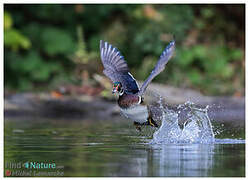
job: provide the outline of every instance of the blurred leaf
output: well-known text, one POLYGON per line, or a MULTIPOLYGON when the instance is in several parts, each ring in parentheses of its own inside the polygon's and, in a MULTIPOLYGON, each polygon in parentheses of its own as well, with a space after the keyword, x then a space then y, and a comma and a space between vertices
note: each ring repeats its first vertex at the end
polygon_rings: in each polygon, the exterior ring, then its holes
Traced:
POLYGON ((31 47, 31 43, 29 39, 24 36, 18 31, 14 29, 9 29, 4 32, 4 45, 7 47, 9 47, 14 50, 18 50, 20 48, 29 49, 31 47))
POLYGON ((194 55, 191 51, 190 49, 184 49, 179 53, 178 54, 178 61, 176 61, 178 64, 184 67, 190 65, 194 60, 194 55))
POLYGON ((195 69, 192 69, 187 75, 191 82, 195 85, 199 85, 200 84, 202 80, 201 75, 199 71, 195 69))
POLYGON ((30 41, 31 41, 33 46, 36 47, 40 48, 41 44, 41 33, 43 30, 43 26, 37 23, 33 22, 34 23, 31 23, 27 25, 21 29, 24 35, 29 37, 30 41))
POLYGON ((78 69, 83 68, 93 74, 96 68, 100 73, 99 44, 100 39, 106 40, 118 48, 125 57, 131 70, 139 80, 144 80, 148 75, 162 52, 174 35, 176 36, 176 52, 164 71, 155 78, 153 82, 165 83, 184 88, 193 88, 207 94, 222 95, 230 95, 236 92, 244 93, 245 70, 244 55, 245 40, 244 25, 244 5, 205 5, 201 6, 195 5, 161 4, 144 5, 110 4, 98 5, 84 4, 78 9, 73 5, 51 4, 29 5, 23 5, 5 4, 4 9, 4 62, 5 82, 8 87, 24 89, 24 87, 31 88, 47 85, 57 85, 61 82, 82 83, 74 76, 78 69), (77 26, 82 26, 84 38, 77 36, 77 26), (77 58, 79 63, 74 63, 77 58))
POLYGON ((202 16, 205 18, 209 18, 213 17, 214 13, 212 8, 206 7, 207 8, 203 8, 201 12, 202 16))
POLYGON ((154 67, 156 62, 156 59, 151 57, 146 57, 143 61, 141 67, 138 69, 137 69, 135 73, 139 79, 143 79, 144 81, 144 77, 147 77, 150 73, 154 67))
POLYGON ((233 49, 231 53, 231 58, 234 60, 242 60, 242 51, 239 49, 233 49))
POLYGON ((221 73, 223 78, 228 78, 232 77, 232 76, 234 72, 233 67, 230 65, 228 65, 224 67, 221 72, 223 73, 221 73))
POLYGON ((208 56, 207 53, 207 48, 203 46, 197 45, 198 46, 194 46, 193 50, 195 54, 196 57, 200 59, 203 59, 207 57, 208 56))
POLYGON ((47 62, 42 59, 37 52, 35 52, 31 51, 23 60, 21 68, 27 72, 30 73, 30 78, 37 81, 47 81, 51 75, 51 74, 56 72, 59 68, 58 65, 55 64, 51 62, 47 62))
POLYGON ((197 29, 201 29, 200 30, 204 28, 205 28, 206 24, 205 22, 200 19, 197 19, 195 23, 195 27, 196 25, 197 29))
POLYGON ((19 88, 19 90, 23 91, 31 89, 33 87, 31 81, 27 80, 29 79, 21 78, 18 84, 19 88))
POLYGON ((4 12, 4 30, 10 29, 12 26, 13 22, 11 16, 8 12, 4 12))
POLYGON ((72 38, 69 34, 62 30, 52 27, 47 27, 49 28, 44 28, 41 35, 42 41, 42 46, 45 51, 48 55, 53 56, 57 54, 68 54, 72 53, 75 49, 75 44, 72 38))

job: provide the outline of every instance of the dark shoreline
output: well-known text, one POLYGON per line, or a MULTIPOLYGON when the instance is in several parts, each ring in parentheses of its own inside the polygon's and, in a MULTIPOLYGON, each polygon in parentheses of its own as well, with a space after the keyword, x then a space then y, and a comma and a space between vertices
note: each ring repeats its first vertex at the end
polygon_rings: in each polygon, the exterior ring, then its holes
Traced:
MULTIPOLYGON (((68 118, 73 120, 89 118, 96 119, 113 119, 117 120, 124 119, 119 113, 119 109, 114 99, 107 99, 97 96, 96 97, 83 95, 77 96, 64 96, 61 98, 54 98, 48 93, 19 93, 17 94, 10 94, 5 96, 4 101, 4 117, 7 118, 20 118, 18 119, 36 117, 61 119, 68 118)), ((165 87, 161 88, 159 85, 153 84, 149 89, 158 93, 166 99, 166 104, 174 107, 178 104, 183 104, 187 99, 201 107, 209 106, 209 110, 208 113, 211 121, 230 125, 234 127, 245 127, 245 98, 221 97, 207 97, 193 91, 188 91, 188 92, 176 89, 165 87), (176 98, 177 103, 174 102, 176 98), (161 91, 162 88, 165 92, 161 91)))

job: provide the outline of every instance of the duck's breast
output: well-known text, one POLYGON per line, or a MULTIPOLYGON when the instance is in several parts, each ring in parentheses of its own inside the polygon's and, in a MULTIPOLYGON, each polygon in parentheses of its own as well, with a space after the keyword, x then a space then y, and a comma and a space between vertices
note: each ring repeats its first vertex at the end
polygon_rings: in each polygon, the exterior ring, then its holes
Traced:
POLYGON ((128 94, 124 93, 123 95, 119 97, 118 101, 118 105, 122 108, 127 108, 131 106, 135 105, 139 103, 139 96, 132 94, 128 94))
POLYGON ((143 123, 147 121, 149 115, 147 106, 138 104, 139 105, 134 105, 127 108, 121 108, 121 110, 122 114, 123 114, 128 118, 136 122, 143 123))

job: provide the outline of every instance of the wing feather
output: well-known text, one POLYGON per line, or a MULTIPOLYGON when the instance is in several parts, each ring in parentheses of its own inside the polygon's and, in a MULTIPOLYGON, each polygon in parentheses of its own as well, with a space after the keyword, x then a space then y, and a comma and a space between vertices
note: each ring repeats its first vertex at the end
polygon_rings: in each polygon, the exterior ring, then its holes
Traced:
POLYGON ((135 93, 137 93, 139 90, 138 84, 129 71, 128 65, 127 64, 120 52, 114 47, 110 44, 101 40, 100 43, 100 51, 102 63, 103 63, 104 69, 103 73, 108 77, 114 82, 121 82, 123 87, 126 92, 135 93))
POLYGON ((167 63, 170 59, 172 56, 175 49, 175 41, 173 40, 165 49, 162 53, 155 67, 152 71, 148 78, 146 80, 143 84, 138 94, 140 95, 144 95, 143 94, 151 81, 161 72, 163 71, 167 63))

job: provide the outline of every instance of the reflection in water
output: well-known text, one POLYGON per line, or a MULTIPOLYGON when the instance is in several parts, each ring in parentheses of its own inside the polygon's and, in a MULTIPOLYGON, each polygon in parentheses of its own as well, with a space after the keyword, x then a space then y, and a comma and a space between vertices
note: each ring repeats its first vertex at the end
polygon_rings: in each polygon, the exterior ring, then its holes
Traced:
POLYGON ((213 157, 214 145, 195 144, 191 144, 187 145, 186 144, 178 145, 173 144, 169 145, 168 144, 166 145, 162 145, 160 148, 156 149, 156 146, 153 152, 155 157, 152 163, 156 163, 155 164, 159 162, 157 170, 155 174, 153 175, 160 176, 207 176, 208 174, 208 170, 212 168, 213 162, 213 157))

